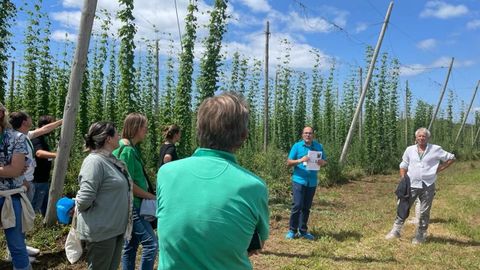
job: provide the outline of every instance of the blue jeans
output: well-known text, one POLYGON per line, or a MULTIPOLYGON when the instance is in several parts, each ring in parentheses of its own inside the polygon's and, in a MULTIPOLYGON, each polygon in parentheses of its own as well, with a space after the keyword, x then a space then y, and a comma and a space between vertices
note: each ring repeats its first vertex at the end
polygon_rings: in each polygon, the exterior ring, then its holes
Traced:
POLYGON ((309 187, 293 182, 292 185, 293 197, 293 201, 292 206, 289 226, 292 231, 296 233, 299 229, 301 233, 306 233, 308 230, 307 223, 309 218, 310 208, 311 208, 316 189, 316 187, 309 187))
MULTIPOLYGON (((12 257, 13 269, 31 269, 30 266, 28 254, 26 248, 25 240, 25 236, 22 230, 22 211, 20 199, 19 195, 12 195, 12 202, 16 220, 16 226, 12 228, 6 229, 4 231, 7 244, 9 250, 12 257)), ((0 197, 0 212, 2 208, 5 200, 4 197, 0 197)))
POLYGON ((32 202, 32 206, 35 212, 40 213, 44 216, 45 216, 47 208, 48 201, 49 195, 49 189, 50 185, 48 182, 36 183, 34 181, 35 191, 32 202))
POLYGON ((145 270, 151 270, 154 268, 154 264, 157 253, 158 247, 158 241, 152 227, 148 221, 144 220, 144 218, 138 215, 139 210, 134 207, 133 212, 133 225, 132 236, 130 241, 125 241, 122 258, 122 270, 135 270, 135 259, 137 251, 139 244, 143 246, 142 253, 141 265, 140 269, 145 270))

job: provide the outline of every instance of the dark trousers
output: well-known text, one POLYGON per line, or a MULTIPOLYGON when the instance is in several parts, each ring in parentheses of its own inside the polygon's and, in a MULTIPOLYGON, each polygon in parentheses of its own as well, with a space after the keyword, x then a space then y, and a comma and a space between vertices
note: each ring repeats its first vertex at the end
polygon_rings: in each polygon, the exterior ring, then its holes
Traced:
POLYGON ((87 242, 86 246, 87 250, 87 260, 88 270, 117 270, 120 264, 124 240, 124 235, 123 234, 98 242, 87 242))
POLYGON ((316 189, 316 187, 308 187, 294 182, 292 187, 293 191, 293 200, 290 219, 290 228, 293 232, 297 232, 299 228, 301 233, 306 233, 308 230, 307 223, 309 218, 310 208, 311 208, 316 189))

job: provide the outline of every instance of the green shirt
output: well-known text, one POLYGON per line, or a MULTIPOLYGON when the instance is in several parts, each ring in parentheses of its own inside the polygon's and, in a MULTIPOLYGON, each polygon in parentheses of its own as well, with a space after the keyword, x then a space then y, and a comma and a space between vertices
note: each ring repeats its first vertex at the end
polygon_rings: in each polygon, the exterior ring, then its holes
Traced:
MULTIPOLYGON (((148 191, 148 187, 147 180, 144 173, 143 166, 143 162, 141 158, 141 154, 139 150, 135 146, 129 145, 125 145, 122 139, 119 142, 120 147, 113 151, 113 155, 124 162, 131 177, 134 183, 144 191, 148 191)), ((141 198, 134 196, 134 207, 139 209, 141 204, 141 198)))
POLYGON ((246 250, 256 229, 262 241, 268 239, 269 229, 268 192, 265 184, 260 178, 237 164, 234 155, 226 152, 202 148, 198 148, 192 157, 168 163, 162 166, 158 172, 157 185, 157 206, 159 249, 159 260, 158 269, 253 269, 246 250))

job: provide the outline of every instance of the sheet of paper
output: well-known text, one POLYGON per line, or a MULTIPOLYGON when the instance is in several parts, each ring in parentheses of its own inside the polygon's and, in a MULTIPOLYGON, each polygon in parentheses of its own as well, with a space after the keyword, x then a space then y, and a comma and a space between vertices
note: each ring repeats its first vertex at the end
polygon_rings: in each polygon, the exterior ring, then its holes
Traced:
POLYGON ((313 170, 317 171, 320 170, 320 166, 317 163, 318 160, 322 159, 322 152, 316 151, 308 151, 307 157, 308 155, 309 159, 306 165, 306 169, 309 170, 313 170))

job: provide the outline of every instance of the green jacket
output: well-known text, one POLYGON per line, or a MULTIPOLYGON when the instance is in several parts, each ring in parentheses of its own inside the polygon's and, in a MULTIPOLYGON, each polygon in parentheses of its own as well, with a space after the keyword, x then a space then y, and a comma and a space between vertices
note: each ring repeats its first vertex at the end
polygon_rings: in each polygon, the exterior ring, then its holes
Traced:
MULTIPOLYGON (((144 191, 148 191, 148 186, 147 179, 144 172, 144 166, 139 149, 137 147, 130 145, 126 145, 121 139, 119 142, 120 147, 113 151, 113 155, 124 162, 131 177, 134 183, 144 191)), ((134 206, 139 210, 141 203, 142 199, 138 197, 134 196, 134 206)))

